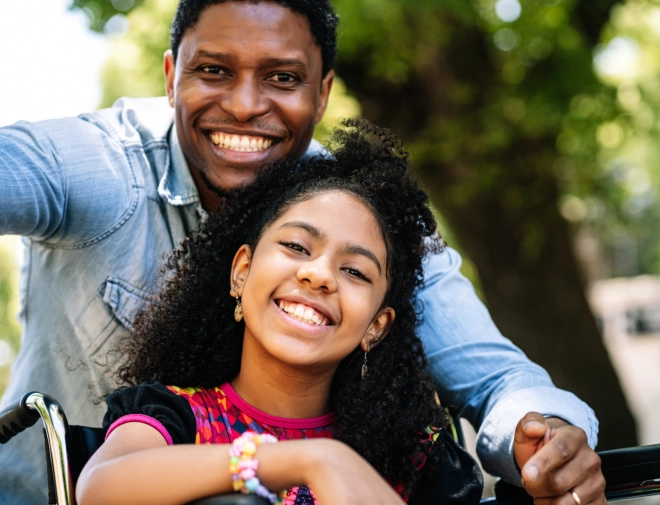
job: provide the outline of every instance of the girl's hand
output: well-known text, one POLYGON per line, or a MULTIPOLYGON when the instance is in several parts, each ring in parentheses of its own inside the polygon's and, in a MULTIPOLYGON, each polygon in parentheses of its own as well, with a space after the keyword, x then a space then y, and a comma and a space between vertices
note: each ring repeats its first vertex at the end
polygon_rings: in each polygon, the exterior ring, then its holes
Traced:
POLYGON ((400 496, 393 489, 375 470, 368 462, 347 445, 331 439, 306 439, 308 440, 289 441, 269 446, 261 446, 257 454, 260 463, 259 476, 264 485, 272 489, 279 489, 276 483, 286 482, 287 477, 282 474, 282 469, 287 468, 289 472, 297 477, 287 483, 286 488, 301 484, 307 484, 314 494, 319 504, 324 505, 336 503, 362 505, 366 503, 377 503, 381 505, 400 505, 404 503, 400 496), (297 461, 293 468, 289 465, 292 461, 297 461))

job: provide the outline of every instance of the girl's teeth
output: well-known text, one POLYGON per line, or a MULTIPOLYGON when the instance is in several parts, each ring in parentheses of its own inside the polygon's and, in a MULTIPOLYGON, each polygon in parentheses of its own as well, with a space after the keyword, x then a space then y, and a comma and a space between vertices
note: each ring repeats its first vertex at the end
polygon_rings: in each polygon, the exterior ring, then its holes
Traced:
POLYGON ((312 309, 300 304, 293 305, 280 300, 278 304, 279 308, 291 316, 308 323, 323 326, 328 325, 328 320, 325 316, 320 316, 312 309))

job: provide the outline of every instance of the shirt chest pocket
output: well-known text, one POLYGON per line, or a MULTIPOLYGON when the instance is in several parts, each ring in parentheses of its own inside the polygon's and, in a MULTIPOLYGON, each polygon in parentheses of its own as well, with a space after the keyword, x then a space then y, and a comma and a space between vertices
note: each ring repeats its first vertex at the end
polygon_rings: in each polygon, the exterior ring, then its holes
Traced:
POLYGON ((115 276, 109 276, 80 314, 75 323, 75 329, 88 357, 96 361, 106 362, 113 359, 108 355, 115 350, 120 339, 128 335, 135 318, 151 297, 150 293, 127 282, 115 276))

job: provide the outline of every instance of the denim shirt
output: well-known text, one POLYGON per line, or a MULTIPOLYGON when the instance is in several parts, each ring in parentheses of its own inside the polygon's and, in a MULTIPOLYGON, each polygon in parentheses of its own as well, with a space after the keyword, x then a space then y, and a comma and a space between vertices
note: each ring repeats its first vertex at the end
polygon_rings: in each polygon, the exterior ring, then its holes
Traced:
MULTIPOLYGON (((131 322, 151 293, 163 258, 185 238, 205 216, 196 188, 174 130, 172 110, 164 98, 119 100, 113 108, 69 118, 32 123, 22 122, 0 129, 0 233, 24 235, 25 259, 21 277, 21 310, 18 316, 23 329, 21 350, 13 365, 11 383, 3 398, 3 405, 34 389, 51 395, 61 402, 71 424, 100 425, 105 409, 99 398, 117 386, 112 374, 119 361, 112 349, 127 334, 131 322)), ((530 410, 559 417, 586 430, 591 447, 596 445, 597 422, 591 409, 570 393, 556 389, 544 369, 530 362, 510 341, 501 336, 470 283, 460 273, 461 258, 453 249, 425 259, 425 283, 419 295, 424 308, 420 332, 443 403, 454 406, 478 429, 478 453, 486 470, 518 483, 521 478, 512 458, 513 433, 518 420, 530 410)), ((41 428, 33 428, 0 448, 0 504, 43 503, 45 493, 45 472, 41 428)), ((321 145, 312 141, 307 155, 322 151, 321 145)))

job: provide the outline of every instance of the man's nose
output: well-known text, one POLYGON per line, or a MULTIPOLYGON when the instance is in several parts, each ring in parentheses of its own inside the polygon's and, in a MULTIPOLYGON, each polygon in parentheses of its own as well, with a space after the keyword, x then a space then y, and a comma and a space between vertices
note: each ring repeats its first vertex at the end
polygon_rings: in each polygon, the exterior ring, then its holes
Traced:
POLYGON ((220 104, 223 110, 233 116, 237 121, 246 122, 255 117, 263 115, 267 112, 269 108, 267 99, 258 79, 250 77, 242 77, 235 80, 233 85, 227 89, 222 98, 220 104))
POLYGON ((307 285, 310 289, 321 290, 331 293, 337 290, 337 280, 333 271, 328 262, 321 258, 314 261, 307 262, 299 268, 297 277, 300 282, 307 285))

